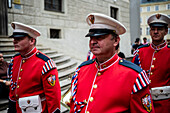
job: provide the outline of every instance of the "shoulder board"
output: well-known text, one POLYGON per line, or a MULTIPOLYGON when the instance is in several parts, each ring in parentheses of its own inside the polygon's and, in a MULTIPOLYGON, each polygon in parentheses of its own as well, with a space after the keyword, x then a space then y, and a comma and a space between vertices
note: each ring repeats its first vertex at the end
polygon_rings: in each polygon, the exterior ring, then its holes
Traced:
POLYGON ((170 48, 170 43, 168 43, 167 47, 170 48))
POLYGON ((35 54, 37 55, 36 56, 43 60, 47 62, 49 59, 48 57, 43 54, 39 52, 35 54))
POLYGON ((14 57, 19 56, 21 54, 19 53, 18 53, 13 56, 14 57))
POLYGON ((96 59, 91 59, 93 60, 89 60, 84 62, 78 66, 79 68, 86 65, 92 64, 95 60, 96 59))
POLYGON ((139 49, 145 47, 149 47, 151 45, 149 44, 144 44, 146 45, 142 45, 137 48, 139 49))
POLYGON ((138 66, 135 64, 129 61, 122 59, 120 61, 119 59, 119 64, 132 69, 139 73, 143 70, 138 66))

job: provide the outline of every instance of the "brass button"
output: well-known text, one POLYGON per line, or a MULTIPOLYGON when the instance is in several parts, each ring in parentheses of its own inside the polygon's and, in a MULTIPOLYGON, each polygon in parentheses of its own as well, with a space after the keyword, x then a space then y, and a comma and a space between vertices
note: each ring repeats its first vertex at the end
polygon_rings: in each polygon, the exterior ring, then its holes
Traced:
POLYGON ((103 65, 103 68, 107 67, 105 66, 107 65, 103 65))
POLYGON ((155 50, 155 53, 157 53, 157 50, 155 50))
POLYGON ((20 80, 21 78, 22 77, 17 78, 20 80))
POLYGON ((86 111, 86 113, 91 113, 88 111, 86 111))
POLYGON ((150 82, 151 84, 151 80, 149 80, 150 82))
POLYGON ((153 75, 152 71, 150 74, 151 75, 153 75))
POLYGON ((123 62, 123 60, 120 60, 120 62, 123 62))
POLYGON ((31 101, 29 100, 27 100, 27 102, 29 105, 31 101))
POLYGON ((25 60, 21 61, 24 63, 25 63, 25 60))
POLYGON ((153 68, 154 68, 154 65, 150 66, 153 68))
POLYGON ((87 104, 87 100, 85 98, 84 103, 87 104))
POLYGON ((39 55, 39 53, 36 54, 39 55))
POLYGON ((99 72, 96 74, 99 76, 102 74, 99 72))
POLYGON ((93 88, 97 89, 95 88, 97 88, 97 84, 95 84, 94 86, 93 84, 93 88))
POLYGON ((156 60, 156 58, 153 58, 153 60, 156 60))
POLYGON ((16 87, 19 88, 19 85, 16 87))
POLYGON ((18 97, 17 93, 16 96, 17 97, 18 97))
POLYGON ((91 103, 94 99, 93 97, 90 97, 89 101, 90 100, 91 103))
POLYGON ((20 69, 20 71, 23 71, 23 69, 20 69))

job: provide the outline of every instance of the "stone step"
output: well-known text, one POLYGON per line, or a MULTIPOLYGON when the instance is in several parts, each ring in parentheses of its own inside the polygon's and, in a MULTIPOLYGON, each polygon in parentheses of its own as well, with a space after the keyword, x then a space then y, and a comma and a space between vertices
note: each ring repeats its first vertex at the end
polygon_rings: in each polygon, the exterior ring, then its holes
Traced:
MULTIPOLYGON (((47 55, 48 56, 59 53, 57 51, 53 51, 49 50, 50 51, 44 51, 43 53, 47 55)), ((3 54, 4 59, 8 58, 12 58, 15 54, 3 54)), ((62 55, 63 55, 63 54, 62 53, 62 55)))
MULTIPOLYGON (((8 101, 9 103, 8 99, 0 99, 0 112, 1 113, 1 111, 4 111, 4 113, 5 113, 5 110, 6 110, 8 106, 8 101)), ((6 113, 7 113, 7 112, 6 111, 6 113)))
POLYGON ((75 71, 75 68, 71 68, 69 69, 68 69, 64 71, 60 72, 61 71, 58 72, 59 80, 70 79, 71 79, 75 71))
POLYGON ((48 55, 52 60, 53 58, 53 61, 61 59, 63 56, 64 58, 64 54, 59 53, 55 53, 57 54, 48 55))
POLYGON ((0 39, 0 45, 5 44, 13 44, 13 40, 9 39, 0 39))
MULTIPOLYGON (((19 53, 15 51, 14 48, 10 49, 5 49, 7 48, 3 49, 0 48, 0 51, 5 55, 10 54, 14 54, 19 53)), ((50 50, 50 48, 44 47, 38 47, 37 45, 37 49, 41 51, 42 52, 49 50, 50 50)))
POLYGON ((60 72, 66 71, 66 70, 71 68, 76 67, 77 63, 74 59, 70 59, 72 60, 68 62, 63 64, 64 65, 60 65, 58 66, 57 64, 57 67, 58 71, 62 71, 60 72))
POLYGON ((0 47, 2 50, 9 49, 14 49, 14 45, 13 44, 3 45, 5 44, 2 45, 1 43, 0 47))
POLYGON ((57 51, 49 50, 42 52, 48 56, 49 55, 50 55, 58 53, 57 51))
MULTIPOLYGON (((10 44, 6 43, 8 44, 4 43, 2 44, 0 44, 0 46, 1 50, 10 49, 14 49, 14 47, 13 43, 10 44)), ((40 48, 44 48, 46 47, 42 47, 42 45, 38 45, 35 47, 40 48)))
POLYGON ((3 38, 8 38, 9 36, 4 35, 0 35, 0 39, 3 38))
POLYGON ((61 91, 68 89, 71 87, 71 79, 63 79, 65 80, 59 81, 61 89, 61 91))
POLYGON ((58 65, 58 66, 70 61, 71 59, 72 58, 68 56, 64 56, 59 59, 57 60, 54 60, 55 64, 58 65))

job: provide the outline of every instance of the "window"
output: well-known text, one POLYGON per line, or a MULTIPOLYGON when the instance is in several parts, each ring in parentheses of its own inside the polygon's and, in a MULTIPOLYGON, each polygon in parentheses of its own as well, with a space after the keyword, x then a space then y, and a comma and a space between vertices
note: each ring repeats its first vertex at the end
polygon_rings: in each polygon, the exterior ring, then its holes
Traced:
POLYGON ((167 4, 167 10, 170 10, 170 4, 167 4))
POLYGON ((147 7, 147 12, 150 12, 150 6, 147 7))
POLYGON ((62 0, 45 0, 44 5, 45 6, 45 10, 59 12, 63 12, 62 9, 62 0))
POLYGON ((140 16, 140 23, 142 23, 142 18, 140 16))
POLYGON ((149 17, 147 15, 145 22, 146 20, 146 24, 147 22, 149 17))
POLYGON ((118 8, 110 7, 110 11, 111 15, 110 13, 111 17, 112 17, 117 20, 118 19, 117 16, 118 12, 118 8))
POLYGON ((150 28, 148 26, 146 29, 146 35, 150 35, 150 28))
POLYGON ((140 7, 140 12, 142 12, 142 7, 140 7))
POLYGON ((168 28, 168 34, 170 34, 170 28, 168 28))
POLYGON ((155 7, 155 11, 158 11, 159 10, 159 6, 157 4, 155 7))
POLYGON ((140 28, 140 35, 142 35, 142 28, 140 28))
POLYGON ((50 38, 53 39, 60 39, 61 38, 60 34, 61 30, 59 29, 50 29, 50 38))

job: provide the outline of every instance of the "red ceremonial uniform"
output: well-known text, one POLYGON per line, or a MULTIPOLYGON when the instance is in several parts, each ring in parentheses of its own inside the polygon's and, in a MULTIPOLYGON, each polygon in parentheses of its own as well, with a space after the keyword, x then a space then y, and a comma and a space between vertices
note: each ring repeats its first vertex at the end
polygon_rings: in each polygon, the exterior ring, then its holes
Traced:
POLYGON ((19 106, 18 99, 23 97, 27 97, 37 95, 39 95, 41 99, 42 109, 42 113, 54 113, 59 111, 60 109, 60 104, 61 94, 59 82, 57 69, 56 66, 51 59, 35 48, 32 51, 25 56, 22 56, 19 54, 13 57, 11 61, 12 68, 10 70, 12 71, 10 72, 11 80, 10 94, 9 96, 11 101, 16 101, 16 105, 17 113, 21 113, 21 110, 19 106))
POLYGON ((70 106, 70 113, 75 113, 79 112, 86 113, 118 113, 122 112, 131 113, 143 113, 154 112, 154 109, 152 107, 151 96, 149 90, 148 83, 149 85, 149 80, 142 69, 134 64, 125 60, 119 58, 117 54, 114 55, 114 56, 107 61, 102 64, 98 65, 98 64, 95 60, 95 59, 84 62, 83 64, 78 67, 73 77, 72 82, 72 96, 70 106))
MULTIPOLYGON (((151 82, 149 85, 150 88, 166 86, 170 86, 170 49, 166 43, 167 42, 165 42, 161 44, 157 46, 156 46, 153 44, 151 44, 145 45, 141 47, 135 52, 134 57, 132 61, 133 62, 138 65, 141 66, 142 69, 146 71, 149 78, 151 82)), ((155 108, 155 112, 158 113, 169 113, 170 111, 170 99, 167 99, 163 100, 157 100, 153 101, 154 106, 155 108)))

